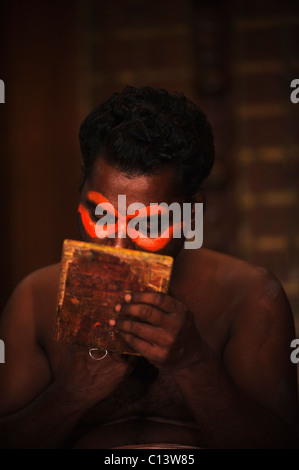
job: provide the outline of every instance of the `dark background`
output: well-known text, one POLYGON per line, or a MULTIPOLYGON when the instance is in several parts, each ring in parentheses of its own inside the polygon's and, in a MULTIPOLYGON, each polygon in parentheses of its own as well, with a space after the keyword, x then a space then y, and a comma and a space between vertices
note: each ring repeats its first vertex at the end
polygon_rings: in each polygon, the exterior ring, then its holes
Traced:
POLYGON ((268 268, 280 279, 292 305, 299 335, 299 216, 299 106, 290 102, 290 82, 299 76, 299 0, 272 1, 206 0, 146 0, 12 1, 1 1, 0 25, 1 43, 0 77, 6 85, 6 104, 0 104, 0 136, 1 170, 0 201, 1 215, 1 308, 17 283, 26 275, 39 267, 59 261, 63 239, 76 237, 76 213, 80 167, 80 156, 77 136, 80 122, 91 109, 110 94, 126 85, 149 85, 182 91, 204 109, 214 127, 218 162, 207 182, 207 210, 204 225, 204 246, 221 250, 268 268))

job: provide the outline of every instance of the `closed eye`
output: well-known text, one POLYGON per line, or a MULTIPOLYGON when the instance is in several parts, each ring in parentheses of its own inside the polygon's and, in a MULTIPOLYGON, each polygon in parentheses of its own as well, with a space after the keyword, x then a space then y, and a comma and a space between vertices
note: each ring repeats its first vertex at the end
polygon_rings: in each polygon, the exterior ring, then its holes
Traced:
POLYGON ((138 219, 140 220, 136 226, 136 230, 137 230, 144 235, 148 237, 155 238, 159 237, 165 229, 165 218, 164 221, 160 214, 156 215, 153 215, 138 219))
MULTIPOLYGON (((106 209, 104 209, 102 214, 96 214, 96 211, 97 205, 90 201, 86 200, 86 204, 88 208, 90 215, 91 219, 95 222, 99 221, 100 220, 104 217, 107 216, 108 212, 106 209)), ((111 218, 115 215, 110 212, 109 213, 109 214, 111 217, 111 218)), ((116 220, 115 221, 116 223, 116 220)))

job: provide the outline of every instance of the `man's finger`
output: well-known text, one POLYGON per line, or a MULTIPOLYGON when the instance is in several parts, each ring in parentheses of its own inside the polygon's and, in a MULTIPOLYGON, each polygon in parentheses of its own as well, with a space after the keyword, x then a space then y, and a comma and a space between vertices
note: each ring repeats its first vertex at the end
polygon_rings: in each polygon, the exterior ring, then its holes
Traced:
POLYGON ((165 312, 162 312, 148 304, 143 303, 141 304, 118 304, 115 308, 115 310, 118 314, 118 318, 123 319, 128 317, 132 317, 137 319, 140 321, 148 323, 153 325, 162 327, 165 323, 167 315, 165 312))
POLYGON ((116 327, 119 331, 123 333, 132 335, 137 337, 153 345, 163 346, 168 347, 171 343, 171 338, 168 332, 158 327, 155 327, 149 324, 136 321, 132 320, 124 320, 118 319, 116 323, 116 327))
POLYGON ((166 294, 158 292, 135 292, 131 294, 126 294, 124 297, 124 302, 128 304, 137 304, 142 303, 151 305, 156 308, 165 312, 166 313, 170 313, 178 311, 184 310, 184 306, 180 301, 166 294))
POLYGON ((128 333, 120 333, 129 346, 134 350, 139 353, 153 364, 162 362, 167 350, 167 348, 160 347, 154 344, 150 344, 150 343, 136 336, 132 335, 128 333))

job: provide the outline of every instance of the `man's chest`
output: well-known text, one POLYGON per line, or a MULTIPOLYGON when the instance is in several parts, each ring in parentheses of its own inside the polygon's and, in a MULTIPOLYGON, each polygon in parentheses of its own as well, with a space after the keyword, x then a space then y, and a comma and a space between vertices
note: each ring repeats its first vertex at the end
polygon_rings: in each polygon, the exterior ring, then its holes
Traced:
POLYGON ((140 359, 137 366, 131 375, 124 380, 112 394, 100 403, 90 409, 83 419, 81 425, 86 426, 108 422, 128 417, 139 417, 140 419, 152 416, 157 416, 167 419, 174 419, 186 421, 193 421, 192 415, 188 407, 180 390, 175 382, 170 376, 162 375, 154 368, 148 364, 146 360, 140 359))

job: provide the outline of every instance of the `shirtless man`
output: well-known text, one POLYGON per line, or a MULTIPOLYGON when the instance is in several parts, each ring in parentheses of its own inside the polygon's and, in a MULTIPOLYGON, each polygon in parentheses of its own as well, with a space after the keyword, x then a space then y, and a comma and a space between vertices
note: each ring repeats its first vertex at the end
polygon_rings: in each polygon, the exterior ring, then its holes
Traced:
MULTIPOLYGON (((235 448, 283 448, 293 446, 296 438, 297 416, 297 399, 296 370, 290 359, 290 343, 295 337, 292 314, 282 287, 274 277, 263 269, 232 257, 205 249, 184 249, 184 238, 170 238, 162 249, 159 244, 151 246, 151 251, 174 256, 174 265, 169 294, 151 293, 134 293, 114 308, 120 314, 115 326, 131 347, 140 353, 142 357, 109 354, 102 360, 94 360, 83 347, 58 343, 53 340, 59 264, 41 269, 25 278, 14 292, 1 319, 0 338, 6 342, 6 363, 0 365, 1 382, 0 399, 0 440, 2 448, 118 448, 162 445, 165 449, 175 444, 182 447, 235 448)), ((81 126, 80 139, 83 158, 83 178, 80 194, 81 208, 87 217, 79 216, 80 238, 130 249, 143 249, 129 236, 101 239, 90 239, 89 228, 96 223, 95 204, 89 194, 103 195, 117 209, 118 195, 126 195, 127 203, 140 202, 147 206, 151 203, 202 202, 204 197, 201 184, 213 165, 214 153, 212 132, 204 114, 182 96, 147 88, 134 89, 127 87, 122 93, 114 95, 87 117, 81 126)))

